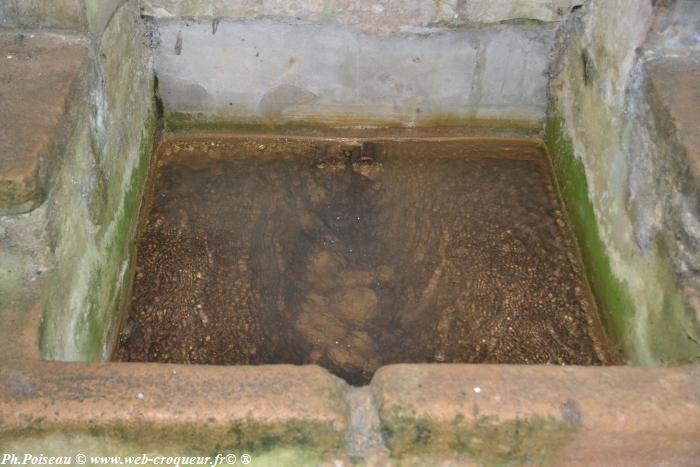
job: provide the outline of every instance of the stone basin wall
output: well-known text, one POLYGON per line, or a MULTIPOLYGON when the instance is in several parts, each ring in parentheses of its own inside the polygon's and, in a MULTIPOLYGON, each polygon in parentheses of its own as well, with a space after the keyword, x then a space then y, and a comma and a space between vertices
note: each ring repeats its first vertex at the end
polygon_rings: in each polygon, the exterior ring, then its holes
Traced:
POLYGON ((4 210, 19 211, 3 205, 0 214, 0 310, 4 318, 23 317, 27 310, 38 304, 45 309, 41 326, 41 352, 45 358, 61 360, 104 360, 109 359, 127 284, 132 241, 157 124, 151 54, 137 1, 95 1, 60 0, 48 2, 3 0, 0 4, 0 34, 3 39, 2 67, 9 73, 15 68, 18 77, 8 85, 7 96, 18 95, 20 107, 9 107, 10 115, 3 122, 2 144, 12 144, 13 138, 37 138, 37 150, 26 158, 36 157, 40 168, 39 187, 30 203, 38 208, 23 214, 2 216, 4 210), (35 126, 17 117, 30 110, 41 118, 62 122, 56 128, 35 126), (63 66, 68 86, 58 89, 42 73, 57 74, 63 66), (22 75, 24 66, 36 73, 25 78, 35 82, 39 91, 25 92, 22 75), (64 105, 57 107, 34 97, 43 93, 42 82, 47 96, 58 96, 64 105))
POLYGON ((159 79, 169 127, 245 124, 303 124, 341 126, 410 126, 455 125, 474 126, 474 122, 493 121, 495 127, 541 127, 546 110, 547 74, 556 28, 581 1, 569 0, 459 1, 420 0, 409 2, 354 0, 245 2, 222 0, 150 0, 143 2, 143 12, 152 25, 156 73, 159 79))
POLYGON ((76 46, 84 56, 66 103, 60 144, 48 144, 39 159, 41 186, 35 198, 12 213, 39 207, 24 215, 0 217, 3 266, 0 277, 3 309, 22 309, 39 300, 45 308, 41 344, 44 357, 62 360, 103 360, 110 356, 129 270, 131 241, 155 130, 154 73, 158 77, 167 126, 171 129, 273 128, 277 125, 364 126, 457 126, 467 131, 525 133, 544 133, 608 332, 634 364, 657 365, 694 362, 698 355, 699 253, 697 131, 692 122, 693 89, 698 45, 698 9, 696 1, 590 1, 562 0, 370 2, 366 0, 277 2, 184 0, 94 1, 63 0, 52 2, 3 0, 0 4, 0 27, 8 44, 35 33, 27 47, 39 49, 49 43, 76 46), (687 97, 674 104, 668 89, 687 91, 687 97))
POLYGON ((27 141, 29 150, 0 171, 0 453, 60 455, 101 455, 253 453, 255 465, 480 465, 696 465, 700 457, 699 274, 700 255, 697 106, 699 8, 696 0, 456 0, 399 2, 358 0, 237 1, 233 0, 0 0, 0 165, 27 141), (269 132, 305 124, 350 127, 446 125, 461 131, 527 133, 544 137, 608 332, 636 365, 686 365, 676 368, 467 365, 395 365, 381 368, 368 387, 351 388, 318 366, 223 366, 109 363, 130 270, 133 237, 161 110, 154 70, 160 81, 166 122, 170 129, 251 129, 269 132))
POLYGON ((698 114, 700 67, 700 4, 692 0, 671 1, 592 1, 569 18, 560 29, 558 52, 549 88, 551 100, 545 137, 572 223, 576 231, 602 317, 610 335, 622 347, 633 364, 662 365, 696 362, 700 354, 700 169, 698 114))

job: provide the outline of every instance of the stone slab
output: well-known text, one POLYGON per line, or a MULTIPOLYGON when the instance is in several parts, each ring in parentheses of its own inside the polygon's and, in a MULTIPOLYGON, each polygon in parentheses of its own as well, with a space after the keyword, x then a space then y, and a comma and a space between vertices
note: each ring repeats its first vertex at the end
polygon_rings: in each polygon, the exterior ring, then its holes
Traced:
POLYGON ((86 71, 88 64, 87 48, 77 39, 67 39, 63 36, 47 35, 3 34, 0 38, 0 127, 0 214, 10 214, 30 211, 42 202, 54 163, 60 156, 60 144, 67 130, 67 111, 78 82, 86 71))
POLYGON ((250 19, 266 18, 299 20, 310 22, 335 22, 356 27, 369 32, 383 34, 401 31, 405 32, 435 25, 456 26, 466 24, 496 24, 509 21, 559 22, 566 17, 573 7, 583 5, 583 0, 472 0, 468 1, 448 0, 444 1, 418 0, 407 2, 398 2, 385 0, 302 0, 293 2, 282 0, 269 0, 263 1, 247 0, 143 0, 143 14, 159 19, 189 18, 250 19))
POLYGON ((391 365, 380 369, 371 381, 381 421, 392 455, 412 458, 450 452, 459 459, 479 465, 517 465, 531 463, 538 465, 695 465, 700 453, 700 365, 671 369, 649 369, 626 367, 603 368, 540 366, 391 365))
POLYGON ((73 31, 83 30, 85 25, 85 16, 82 0, 0 0, 0 27, 11 28, 30 28, 35 29, 46 28, 75 30, 73 31))
POLYGON ((433 29, 426 33, 378 36, 333 23, 293 24, 265 19, 252 21, 170 21, 159 24, 155 64, 166 114, 183 113, 214 121, 244 121, 249 123, 309 122, 318 125, 343 126, 385 124, 412 126, 443 124, 479 119, 495 119, 541 123, 545 113, 548 55, 553 42, 554 28, 549 25, 497 25, 479 28, 433 29))
POLYGON ((657 101, 670 119, 675 130, 676 135, 682 146, 682 150, 686 153, 688 165, 696 180, 700 181, 700 53, 689 57, 665 57, 650 61, 647 65, 652 91, 655 95, 657 101))
POLYGON ((268 366, 264 367, 232 367, 167 365, 54 363, 36 362, 21 370, 5 367, 0 371, 0 445, 11 445, 22 440, 32 439, 41 447, 42 439, 58 433, 69 433, 73 436, 112 435, 119 433, 123 441, 138 444, 141 449, 167 451, 175 447, 182 454, 190 452, 211 452, 226 446, 239 449, 255 449, 266 443, 281 446, 310 445, 322 452, 338 450, 343 442, 346 424, 345 384, 319 367, 268 366))

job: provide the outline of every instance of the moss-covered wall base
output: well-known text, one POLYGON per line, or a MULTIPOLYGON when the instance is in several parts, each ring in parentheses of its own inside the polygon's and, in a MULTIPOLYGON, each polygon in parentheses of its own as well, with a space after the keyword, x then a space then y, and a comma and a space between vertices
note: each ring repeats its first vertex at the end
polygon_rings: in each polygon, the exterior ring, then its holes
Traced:
POLYGON ((152 59, 141 20, 137 1, 128 1, 111 13, 102 30, 93 33, 95 60, 90 81, 90 100, 78 118, 55 187, 49 197, 47 214, 50 250, 56 255, 45 283, 41 351, 45 358, 63 360, 101 360, 109 357, 119 319, 117 311, 123 301, 128 280, 132 236, 137 223, 145 177, 148 171, 157 121, 153 99, 152 59))

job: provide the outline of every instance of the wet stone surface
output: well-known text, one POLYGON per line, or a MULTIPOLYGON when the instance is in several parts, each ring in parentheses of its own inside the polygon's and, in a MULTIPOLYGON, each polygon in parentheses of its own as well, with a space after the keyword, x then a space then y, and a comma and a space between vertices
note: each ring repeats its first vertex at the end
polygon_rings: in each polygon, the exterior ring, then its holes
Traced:
POLYGON ((543 363, 597 365, 611 360, 542 150, 533 142, 508 139, 473 140, 344 142, 301 138, 245 137, 211 139, 192 137, 162 143, 146 203, 137 250, 137 263, 130 306, 120 335, 116 360, 219 364, 318 363, 353 384, 366 384, 380 365, 401 362, 543 363))

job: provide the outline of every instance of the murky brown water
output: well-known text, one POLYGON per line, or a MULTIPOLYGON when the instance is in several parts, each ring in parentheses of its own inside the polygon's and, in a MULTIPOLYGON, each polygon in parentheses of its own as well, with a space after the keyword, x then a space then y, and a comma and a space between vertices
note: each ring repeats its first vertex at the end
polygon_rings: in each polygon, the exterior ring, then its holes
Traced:
POLYGON ((603 364, 609 360, 603 337, 541 148, 526 140, 486 139, 450 139, 439 141, 381 141, 358 144, 269 137, 199 138, 164 143, 161 149, 139 241, 132 301, 116 355, 119 360, 218 364, 317 363, 354 384, 366 383, 380 365, 397 362, 458 362, 603 364))

